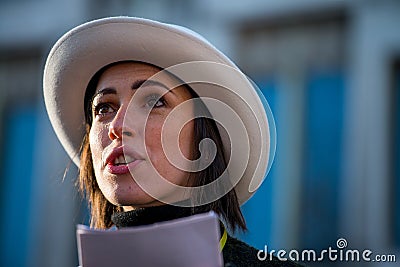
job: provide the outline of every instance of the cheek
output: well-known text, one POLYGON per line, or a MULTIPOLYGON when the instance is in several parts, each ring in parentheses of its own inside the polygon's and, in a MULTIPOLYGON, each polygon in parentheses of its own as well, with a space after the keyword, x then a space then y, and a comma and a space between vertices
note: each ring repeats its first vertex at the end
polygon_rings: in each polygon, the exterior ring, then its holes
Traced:
POLYGON ((96 171, 96 166, 100 166, 98 165, 101 164, 102 158, 102 153, 104 149, 105 145, 106 147, 105 140, 106 140, 104 136, 104 135, 109 133, 108 132, 105 128, 106 127, 97 127, 94 125, 91 129, 89 135, 89 142, 92 156, 93 164, 96 171))
POLYGON ((179 145, 182 152, 184 156, 188 159, 193 159, 194 131, 194 121, 190 121, 183 127, 181 132, 179 136, 179 145))
POLYGON ((162 146, 161 133, 162 129, 160 124, 156 123, 147 123, 145 131, 145 143, 147 152, 152 162, 156 166, 158 165, 157 162, 159 163, 159 160, 165 157, 162 146))
MULTIPOLYGON (((172 165, 164 153, 165 148, 171 145, 176 147, 176 144, 178 139, 176 133, 170 133, 164 130, 163 134, 164 134, 163 138, 161 137, 162 129, 162 123, 155 123, 148 123, 146 127, 145 141, 146 145, 147 152, 152 163, 160 174, 161 174, 166 178, 168 178, 170 172, 175 172, 180 170, 172 165), (163 147, 163 140, 164 142, 164 149, 163 147)), ((194 124, 192 120, 183 127, 179 135, 179 149, 186 159, 192 159, 193 152, 194 128, 194 124)), ((175 153, 169 153, 169 155, 173 155, 175 153)), ((180 161, 180 165, 184 164, 180 161)))

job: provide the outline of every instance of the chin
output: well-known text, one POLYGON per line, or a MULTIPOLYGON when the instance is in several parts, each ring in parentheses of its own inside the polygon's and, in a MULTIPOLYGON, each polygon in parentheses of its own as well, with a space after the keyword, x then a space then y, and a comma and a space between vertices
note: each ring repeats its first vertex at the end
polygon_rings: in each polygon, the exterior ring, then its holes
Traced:
POLYGON ((111 197, 106 199, 114 205, 119 206, 142 207, 158 205, 159 205, 159 202, 153 198, 142 191, 141 193, 121 194, 115 194, 111 197))

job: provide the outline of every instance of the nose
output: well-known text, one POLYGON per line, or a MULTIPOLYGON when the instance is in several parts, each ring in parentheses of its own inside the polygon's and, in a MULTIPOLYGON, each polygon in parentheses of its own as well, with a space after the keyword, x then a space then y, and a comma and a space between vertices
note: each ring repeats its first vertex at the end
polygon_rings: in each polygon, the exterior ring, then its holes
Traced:
POLYGON ((126 125, 126 122, 124 126, 124 121, 126 113, 126 108, 123 106, 121 106, 113 119, 110 123, 108 131, 108 135, 111 140, 120 139, 122 140, 123 135, 128 136, 133 136, 133 130, 126 125))

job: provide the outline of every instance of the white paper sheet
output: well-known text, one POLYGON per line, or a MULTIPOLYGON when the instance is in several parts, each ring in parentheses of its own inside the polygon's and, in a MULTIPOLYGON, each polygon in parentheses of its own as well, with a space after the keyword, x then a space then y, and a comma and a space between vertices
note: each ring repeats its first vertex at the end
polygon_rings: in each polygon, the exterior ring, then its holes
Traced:
POLYGON ((83 225, 77 225, 77 234, 79 261, 81 267, 130 267, 134 266, 145 267, 167 266, 180 267, 219 267, 223 265, 222 255, 219 251, 219 241, 220 235, 218 219, 214 212, 209 212, 166 222, 158 223, 149 226, 131 227, 113 231, 107 230, 95 230, 83 225))

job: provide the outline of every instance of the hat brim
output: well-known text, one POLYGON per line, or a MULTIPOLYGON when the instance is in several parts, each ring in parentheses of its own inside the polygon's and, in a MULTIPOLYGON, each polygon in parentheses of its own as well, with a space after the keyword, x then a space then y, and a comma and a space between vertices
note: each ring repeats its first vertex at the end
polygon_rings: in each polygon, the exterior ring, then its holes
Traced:
MULTIPOLYGON (((45 65, 43 85, 45 103, 50 120, 56 134, 62 145, 75 164, 79 167, 79 151, 85 131, 84 100, 85 91, 90 80, 97 71, 107 65, 115 62, 131 60, 149 63, 165 69, 178 64, 197 61, 214 63, 230 67, 240 74, 243 74, 232 61, 198 34, 188 29, 178 26, 140 18, 124 17, 113 17, 93 21, 83 24, 73 29, 60 38, 50 51, 45 65)), ((250 157, 246 168, 240 180, 235 187, 239 202, 242 204, 250 198, 265 178, 270 157, 270 133, 267 111, 253 85, 242 75, 237 75, 242 84, 239 92, 241 101, 233 94, 229 94, 215 88, 211 90, 204 90, 193 88, 200 97, 208 97, 217 99, 232 107, 242 120, 247 130, 249 145, 250 157)), ((221 136, 225 149, 230 147, 229 137, 221 136)), ((209 68, 205 73, 211 73, 209 68)), ((233 161, 231 166, 236 166, 233 161)))

